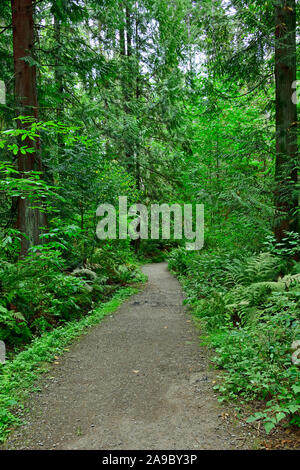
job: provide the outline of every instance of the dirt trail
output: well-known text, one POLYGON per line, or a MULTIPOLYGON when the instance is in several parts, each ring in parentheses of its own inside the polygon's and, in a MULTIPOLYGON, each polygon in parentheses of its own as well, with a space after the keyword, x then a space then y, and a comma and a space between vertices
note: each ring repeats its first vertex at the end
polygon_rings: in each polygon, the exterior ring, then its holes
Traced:
POLYGON ((168 271, 165 263, 145 265, 143 269, 149 280, 145 289, 123 304, 115 314, 107 318, 79 341, 72 346, 70 350, 42 381, 40 393, 35 393, 28 404, 27 424, 17 430, 9 439, 7 447, 11 449, 144 449, 148 450, 239 449, 247 447, 246 431, 239 425, 230 424, 222 417, 222 409, 214 396, 212 381, 214 373, 209 367, 207 352, 199 346, 198 336, 182 305, 182 291, 178 282, 168 271))

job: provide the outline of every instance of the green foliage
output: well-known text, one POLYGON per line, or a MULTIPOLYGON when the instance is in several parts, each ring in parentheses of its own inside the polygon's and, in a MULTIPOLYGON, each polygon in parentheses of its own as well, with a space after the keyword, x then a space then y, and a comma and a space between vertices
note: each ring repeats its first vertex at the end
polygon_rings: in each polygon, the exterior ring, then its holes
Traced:
MULTIPOLYGON (((268 430, 284 416, 299 424, 296 406, 299 374, 289 361, 289 342, 298 337, 299 305, 299 233, 288 233, 279 245, 271 234, 275 220, 285 215, 274 211, 274 177, 276 169, 276 138, 274 64, 274 2, 239 0, 194 2, 190 0, 153 0, 51 1, 34 3, 35 42, 31 52, 21 59, 37 71, 38 120, 30 116, 17 116, 20 97, 16 96, 10 2, 0 2, 0 41, 1 77, 6 87, 6 102, 0 106, 0 337, 6 341, 11 355, 45 332, 55 335, 52 329, 72 320, 81 322, 96 302, 106 300, 121 285, 143 281, 138 260, 162 261, 169 255, 169 268, 178 275, 186 290, 186 301, 207 333, 209 343, 217 347, 217 365, 228 371, 221 391, 224 397, 260 398, 268 400, 266 411, 258 417, 265 419, 268 430), (96 209, 101 202, 117 205, 118 196, 128 196, 128 203, 201 203, 205 205, 205 252, 188 252, 176 241, 154 240, 131 244, 129 240, 100 242, 96 237, 96 209), (38 236, 24 259, 19 256, 24 237, 33 244, 29 234, 20 232, 20 203, 24 199, 42 214, 45 227, 38 227, 38 236), (22 172, 22 161, 36 154, 32 171, 22 172)), ((285 173, 281 179, 286 198, 297 201, 299 189, 285 173)), ((299 218, 299 208, 294 207, 288 224, 299 218)), ((3 414, 3 422, 12 423, 13 417, 3 414)), ((296 171, 300 163, 291 161, 296 171)))
POLYGON ((29 116, 17 118, 25 127, 21 129, 15 128, 3 132, 0 147, 16 155, 20 150, 25 159, 30 148, 18 146, 16 142, 31 141, 52 136, 55 140, 59 135, 64 146, 64 151, 69 160, 55 175, 57 179, 65 179, 63 187, 50 185, 41 179, 41 172, 32 171, 25 175, 17 171, 12 163, 0 161, 0 189, 5 196, 16 200, 21 197, 30 200, 33 207, 38 205, 43 211, 48 213, 50 226, 40 234, 40 244, 31 246, 26 258, 18 259, 21 237, 26 235, 13 228, 3 227, 1 243, 3 249, 0 256, 0 339, 4 340, 10 349, 20 348, 38 335, 73 319, 78 319, 88 313, 95 303, 106 299, 113 294, 117 287, 144 280, 127 240, 122 244, 101 244, 95 240, 95 231, 96 223, 95 214, 97 206, 100 201, 115 203, 116 197, 105 200, 108 194, 117 194, 117 188, 122 190, 132 202, 139 198, 132 179, 125 169, 114 162, 96 160, 95 147, 86 136, 80 135, 78 126, 66 125, 52 121, 38 122, 29 116), (76 165, 81 172, 81 177, 74 182, 70 169, 74 172, 76 165), (93 184, 87 179, 92 167, 94 176, 93 184), (78 207, 77 213, 69 213, 69 206, 78 207), (85 275, 88 270, 95 274, 88 280, 85 275), (99 169, 94 170, 96 162, 99 169), (86 159, 81 162, 83 155, 86 159))
POLYGON ((67 265, 70 261, 70 254, 76 247, 81 231, 75 226, 68 226, 63 228, 50 230, 44 237, 47 242, 39 246, 32 247, 27 258, 13 264, 3 260, 0 269, 0 286, 1 290, 0 307, 0 339, 5 340, 10 347, 22 346, 34 337, 63 323, 87 314, 94 304, 109 297, 119 285, 125 286, 132 283, 145 281, 127 242, 120 246, 118 251, 115 245, 106 244, 101 248, 96 249, 86 268, 81 268, 67 273, 67 265), (63 254, 67 251, 68 255, 66 260, 63 254), (93 276, 87 276, 90 272, 93 276))
POLYGON ((30 391, 34 391, 34 384, 39 375, 49 369, 50 363, 57 355, 62 355, 66 347, 75 338, 87 332, 88 329, 102 320, 104 316, 116 310, 121 303, 129 296, 135 293, 135 289, 129 287, 120 289, 109 302, 100 305, 95 308, 91 314, 77 321, 72 321, 49 332, 44 332, 42 336, 34 340, 32 344, 23 351, 13 360, 8 362, 4 365, 0 364, 0 442, 4 440, 12 427, 21 424, 21 422, 16 413, 16 406, 20 407, 30 391))
MULTIPOLYGON (((277 246, 277 251, 242 256, 241 251, 225 252, 203 252, 191 254, 180 248, 170 254, 169 267, 178 275, 186 290, 187 303, 191 306, 193 314, 205 332, 205 343, 214 348, 216 352, 214 359, 216 366, 224 371, 215 389, 220 393, 220 400, 262 400, 265 404, 264 409, 248 419, 252 421, 262 418, 267 432, 283 420, 294 425, 299 424, 300 398, 300 368, 293 364, 291 346, 294 340, 300 340, 300 293, 299 284, 300 278, 298 274, 284 274, 291 267, 286 259, 286 246, 282 253, 277 246)), ((298 271, 299 263, 294 265, 293 271, 298 271)))
POLYGON ((144 280, 144 277, 139 268, 137 260, 130 247, 129 240, 111 240, 113 241, 108 241, 100 247, 95 250, 89 261, 97 273, 99 270, 107 274, 109 281, 123 285, 132 282, 139 282, 144 280))
POLYGON ((228 273, 225 280, 225 284, 229 286, 242 285, 246 286, 255 283, 261 283, 264 281, 275 281, 278 277, 281 271, 283 263, 281 259, 272 255, 269 253, 259 253, 258 255, 250 257, 249 259, 243 261, 240 259, 234 260, 227 268, 228 273))

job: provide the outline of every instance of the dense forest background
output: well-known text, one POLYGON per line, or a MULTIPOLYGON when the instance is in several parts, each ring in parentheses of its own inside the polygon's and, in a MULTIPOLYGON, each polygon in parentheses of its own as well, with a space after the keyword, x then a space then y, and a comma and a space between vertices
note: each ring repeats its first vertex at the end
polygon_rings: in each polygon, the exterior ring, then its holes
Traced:
MULTIPOLYGON (((217 388, 221 400, 238 398, 239 403, 259 399, 263 405, 252 419, 263 419, 267 432, 279 423, 299 426, 300 384, 298 350, 300 342, 299 313, 299 172, 297 96, 299 45, 299 7, 294 0, 139 0, 2 0, 0 7, 0 79, 5 83, 6 97, 0 105, 1 154, 0 159, 0 339, 5 341, 10 358, 46 332, 87 315, 96 304, 110 298, 119 287, 144 281, 139 269, 140 262, 169 260, 170 269, 177 274, 185 289, 188 303, 204 334, 206 343, 216 349, 215 365, 226 372, 217 388), (115 240, 98 241, 96 235, 96 209, 100 203, 118 204, 118 195, 127 196, 129 203, 205 204, 205 248, 200 252, 186 252, 184 241, 159 239, 147 241, 115 240)), ((3 427, 10 425, 9 402, 3 397, 3 427)))

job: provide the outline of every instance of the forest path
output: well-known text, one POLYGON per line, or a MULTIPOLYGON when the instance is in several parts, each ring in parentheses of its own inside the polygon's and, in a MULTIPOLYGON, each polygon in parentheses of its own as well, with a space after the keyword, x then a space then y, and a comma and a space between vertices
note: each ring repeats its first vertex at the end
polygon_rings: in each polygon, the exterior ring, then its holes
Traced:
POLYGON ((199 347, 198 335, 182 305, 183 295, 179 282, 168 272, 166 263, 145 265, 143 270, 149 279, 145 289, 124 303, 114 315, 105 318, 99 326, 93 328, 88 334, 72 345, 70 349, 42 380, 40 393, 34 393, 26 405, 29 409, 26 419, 27 423, 12 434, 7 443, 7 449, 144 449, 148 450, 238 449, 246 448, 246 440, 241 424, 229 423, 222 415, 222 411, 212 390, 214 373, 209 367, 208 355, 205 349, 199 347))

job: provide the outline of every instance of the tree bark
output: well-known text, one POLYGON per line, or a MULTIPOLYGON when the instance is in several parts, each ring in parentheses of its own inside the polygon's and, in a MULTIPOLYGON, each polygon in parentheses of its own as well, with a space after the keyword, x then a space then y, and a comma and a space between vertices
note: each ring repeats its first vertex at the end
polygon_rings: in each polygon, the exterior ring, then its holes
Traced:
MULTIPOLYGON (((36 66, 25 60, 26 56, 31 59, 34 45, 34 35, 33 4, 32 0, 11 0, 13 37, 13 47, 15 82, 16 115, 38 117, 38 106, 36 80, 36 66)), ((17 227, 24 235, 21 241, 21 249, 20 256, 26 256, 29 246, 40 244, 40 226, 45 224, 45 215, 41 213, 38 209, 30 209, 32 204, 28 199, 19 197, 17 207, 17 227)), ((23 155, 19 152, 17 162, 19 172, 21 178, 26 178, 29 171, 42 171, 41 161, 39 153, 40 149, 39 141, 35 143, 35 153, 23 155)), ((25 143, 28 147, 34 147, 34 142, 26 138, 25 143)), ((18 127, 23 128, 27 125, 18 120, 18 127)))
POLYGON ((295 0, 279 0, 275 6, 275 69, 276 91, 276 156, 275 179, 276 184, 275 195, 276 214, 275 225, 275 234, 277 242, 282 242, 285 237, 286 233, 290 231, 299 232, 298 207, 298 199, 296 187, 298 176, 299 159, 297 141, 297 107, 296 102, 292 98, 294 91, 292 87, 296 79, 296 4, 295 0))

